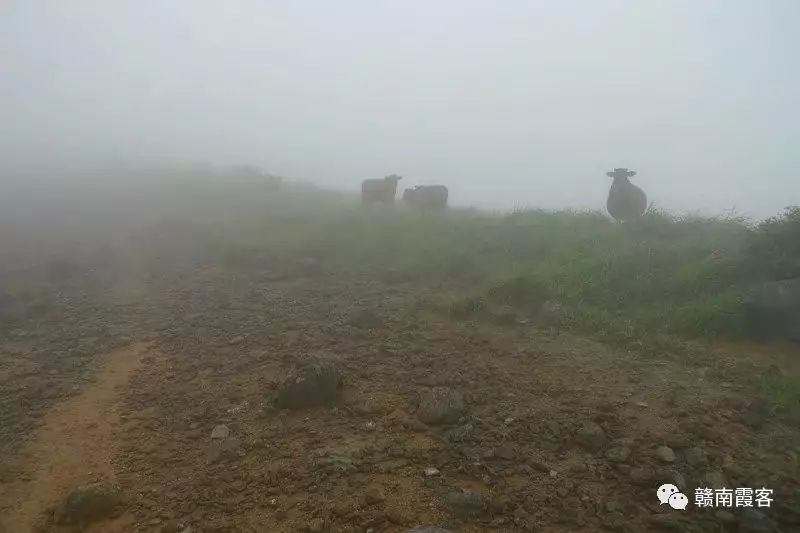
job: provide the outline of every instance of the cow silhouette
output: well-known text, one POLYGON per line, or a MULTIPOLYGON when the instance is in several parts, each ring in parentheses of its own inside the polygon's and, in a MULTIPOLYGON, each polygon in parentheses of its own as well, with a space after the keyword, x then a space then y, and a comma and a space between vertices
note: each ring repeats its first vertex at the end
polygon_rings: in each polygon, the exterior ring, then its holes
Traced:
POLYGON ((394 204, 398 182, 403 177, 393 174, 380 179, 367 179, 362 182, 361 195, 362 205, 369 205, 375 203, 381 203, 386 205, 390 205, 394 204))
POLYGON ((609 191, 607 202, 607 209, 610 215, 617 220, 625 222, 635 220, 641 217, 645 212, 647 205, 647 198, 645 193, 642 189, 631 183, 629 178, 637 174, 635 171, 631 171, 626 168, 615 168, 613 171, 607 172, 607 176, 612 177, 613 181, 609 191))
POLYGON ((431 185, 429 186, 416 186, 412 189, 405 189, 403 196, 403 200, 406 205, 417 208, 423 211, 443 210, 447 208, 448 195, 448 191, 447 187, 440 185, 431 185))

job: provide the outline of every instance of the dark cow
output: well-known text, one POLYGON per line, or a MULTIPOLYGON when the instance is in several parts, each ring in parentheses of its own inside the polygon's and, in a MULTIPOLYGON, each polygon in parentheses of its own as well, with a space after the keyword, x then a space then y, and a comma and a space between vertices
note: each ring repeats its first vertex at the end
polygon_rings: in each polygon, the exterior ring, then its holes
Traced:
POLYGON ((362 205, 368 205, 375 203, 381 203, 387 205, 391 205, 394 203, 396 194, 398 181, 403 178, 393 174, 380 179, 367 179, 362 182, 361 193, 362 205))
POLYGON ((613 171, 607 172, 607 176, 614 178, 609 193, 607 201, 607 208, 612 217, 619 221, 629 221, 637 219, 641 217, 645 211, 647 206, 647 197, 643 190, 630 182, 629 178, 637 174, 635 171, 630 171, 626 168, 615 168, 613 171))
POLYGON ((432 185, 430 186, 416 186, 412 189, 405 189, 403 196, 403 200, 407 205, 418 208, 424 211, 441 210, 447 208, 448 195, 448 191, 447 187, 440 185, 432 185))

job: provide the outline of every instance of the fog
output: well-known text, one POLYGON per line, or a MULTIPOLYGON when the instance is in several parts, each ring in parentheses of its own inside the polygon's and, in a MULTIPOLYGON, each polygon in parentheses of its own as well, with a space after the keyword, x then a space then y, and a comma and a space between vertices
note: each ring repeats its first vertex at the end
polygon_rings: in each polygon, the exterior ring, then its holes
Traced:
POLYGON ((800 18, 800 5, 793 1, 709 0, 560 2, 443 0, 435 1, 212 1, 6 0, 0 7, 0 179, 11 180, 21 169, 45 165, 52 170, 111 160, 254 164, 275 173, 345 190, 357 190, 362 179, 396 173, 405 176, 404 185, 441 182, 450 188, 452 203, 504 209, 518 206, 603 208, 609 180, 604 173, 617 165, 638 170, 635 180, 659 208, 717 213, 731 209, 762 217, 800 200, 800 101, 800 76, 796 60, 800 39, 793 27, 800 18))

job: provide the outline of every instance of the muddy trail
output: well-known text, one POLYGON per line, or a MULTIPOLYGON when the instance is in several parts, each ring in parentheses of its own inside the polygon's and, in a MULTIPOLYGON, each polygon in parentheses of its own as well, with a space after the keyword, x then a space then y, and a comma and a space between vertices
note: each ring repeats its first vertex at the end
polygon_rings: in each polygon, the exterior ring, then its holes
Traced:
POLYGON ((74 304, 43 319, 41 330, 16 332, 2 348, 3 456, 0 462, 0 531, 144 531, 167 532, 275 531, 405 531, 419 525, 459 531, 792 531, 800 529, 798 452, 800 432, 767 413, 754 394, 754 379, 769 366, 772 348, 762 347, 758 358, 726 348, 697 357, 644 358, 526 321, 456 321, 426 305, 436 292, 413 284, 329 276, 322 272, 231 272, 215 268, 196 268, 179 273, 145 277, 121 276, 98 288, 90 304, 74 304), (334 368, 338 389, 318 405, 293 409, 274 403, 293 371, 312 360, 334 368), (90 523, 60 524, 65 499, 75 488, 97 482, 112 484, 119 493, 119 504, 90 523), (773 488, 772 506, 752 509, 697 508, 693 503, 695 487, 773 488), (655 491, 663 483, 676 484, 693 502, 684 512, 659 504, 655 491))

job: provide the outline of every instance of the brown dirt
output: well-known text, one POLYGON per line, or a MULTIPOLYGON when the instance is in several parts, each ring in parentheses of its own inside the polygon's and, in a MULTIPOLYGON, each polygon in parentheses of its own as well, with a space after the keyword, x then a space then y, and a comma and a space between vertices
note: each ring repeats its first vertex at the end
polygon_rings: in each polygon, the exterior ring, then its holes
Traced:
MULTIPOLYGON (((117 480, 127 497, 125 522, 99 525, 122 531, 246 531, 296 531, 319 525, 329 531, 401 531, 416 525, 435 525, 461 531, 650 531, 662 526, 684 531, 726 531, 712 511, 668 512, 655 501, 656 487, 680 474, 690 495, 710 471, 721 470, 731 485, 775 488, 776 505, 768 513, 788 531, 795 525, 790 505, 797 493, 799 431, 775 418, 764 415, 761 426, 751 426, 745 416, 754 398, 754 377, 786 353, 759 346, 759 357, 727 356, 728 345, 691 358, 666 355, 660 359, 643 359, 585 339, 532 325, 454 321, 419 304, 437 295, 411 283, 396 284, 291 273, 227 272, 217 267, 154 277, 147 282, 111 284, 104 297, 112 328, 135 338, 153 339, 149 353, 142 345, 91 361, 89 366, 100 367, 95 383, 83 386, 79 395, 43 410, 42 427, 31 435, 31 444, 11 456, 19 475, 0 499, 21 532, 75 485, 101 477, 117 480), (273 408, 276 386, 306 356, 335 361, 344 375, 343 396, 331 405, 294 411, 273 408), (428 426, 415 417, 418 391, 431 386, 449 386, 465 394, 468 412, 456 425, 428 426), (677 461, 664 465, 653 453, 676 433, 685 434, 688 445, 702 447, 708 459, 704 465, 688 465, 682 446, 674 445, 677 461), (478 516, 460 517, 447 506, 447 494, 465 489, 481 492, 489 508, 478 516), (598 452, 586 451, 577 444, 574 433, 589 420, 602 426, 609 440, 598 452), (229 452, 216 455, 209 435, 218 423, 230 428, 229 452), (630 447, 630 457, 618 464, 605 457, 608 447, 630 447), (365 310, 376 316, 369 327, 355 327, 350 318, 365 310), (652 479, 637 484, 630 472, 638 468, 652 469, 652 479), (439 475, 424 475, 433 466, 439 475)), ((21 358, 37 347, 19 345, 14 348, 21 358)))
MULTIPOLYGON (((148 350, 147 345, 139 343, 113 352, 102 358, 94 383, 86 387, 76 396, 54 406, 43 418, 42 425, 34 435, 29 445, 20 452, 19 479, 4 486, 0 502, 0 532, 32 531, 43 526, 47 514, 72 488, 92 482, 117 479, 112 462, 118 448, 118 431, 120 420, 117 405, 131 374, 137 369, 148 350)), ((124 530, 107 527, 96 531, 124 530)))

